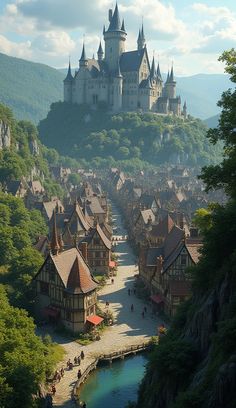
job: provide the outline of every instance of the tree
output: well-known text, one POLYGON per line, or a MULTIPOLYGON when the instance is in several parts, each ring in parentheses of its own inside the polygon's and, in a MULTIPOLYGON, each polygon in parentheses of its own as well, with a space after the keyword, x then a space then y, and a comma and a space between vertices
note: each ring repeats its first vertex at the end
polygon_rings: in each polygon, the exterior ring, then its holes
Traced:
POLYGON ((78 186, 80 184, 81 180, 81 176, 77 173, 71 173, 68 177, 68 182, 72 184, 74 186, 78 186))
MULTIPOLYGON (((234 86, 234 89, 230 89, 223 93, 221 100, 218 102, 218 106, 222 108, 222 112, 219 121, 219 126, 215 129, 211 129, 208 133, 208 137, 213 144, 215 144, 220 141, 224 143, 224 156, 223 160, 219 165, 204 167, 201 177, 206 184, 206 190, 208 191, 214 188, 224 188, 228 194, 235 198, 236 198, 236 90, 234 86)), ((230 78, 233 83, 236 83, 236 52, 234 48, 229 51, 225 51, 219 59, 220 61, 225 62, 226 66, 225 71, 230 74, 230 78)))

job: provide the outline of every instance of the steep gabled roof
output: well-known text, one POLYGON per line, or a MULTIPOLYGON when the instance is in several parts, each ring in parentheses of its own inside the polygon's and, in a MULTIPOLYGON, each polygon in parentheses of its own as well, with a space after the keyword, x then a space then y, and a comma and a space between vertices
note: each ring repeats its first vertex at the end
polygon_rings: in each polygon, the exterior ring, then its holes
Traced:
POLYGON ((174 226, 175 225, 173 220, 170 216, 169 213, 165 218, 160 221, 161 222, 154 226, 153 225, 152 231, 151 229, 150 235, 158 237, 158 236, 161 237, 166 238, 167 236, 171 231, 174 226))
POLYGON ((92 240, 95 234, 98 233, 99 236, 104 244, 106 248, 110 250, 111 248, 111 242, 107 236, 105 234, 101 228, 99 224, 97 224, 96 227, 90 229, 90 230, 87 236, 83 237, 81 240, 81 242, 86 242, 90 243, 92 240))
POLYGON ((78 254, 75 258, 74 262, 71 269, 68 277, 67 286, 68 291, 69 291, 75 294, 80 293, 87 293, 97 288, 97 284, 93 279, 90 272, 88 267, 82 258, 80 254, 78 254))
POLYGON ((143 50, 138 50, 126 52, 121 55, 120 60, 120 64, 121 72, 125 72, 136 71, 139 69, 144 55, 146 51, 146 48, 141 49, 143 50))

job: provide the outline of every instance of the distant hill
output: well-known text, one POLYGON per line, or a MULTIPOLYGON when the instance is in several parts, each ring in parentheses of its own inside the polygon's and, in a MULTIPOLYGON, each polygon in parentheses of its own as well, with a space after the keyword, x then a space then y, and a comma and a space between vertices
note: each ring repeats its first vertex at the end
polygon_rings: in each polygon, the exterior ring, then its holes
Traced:
MULTIPOLYGON (((0 53, 0 102, 9 106, 13 111, 17 119, 27 119, 37 123, 42 119, 46 117, 51 103, 62 100, 63 96, 63 80, 65 76, 66 69, 57 70, 45 65, 7 56, 0 53)), ((203 119, 216 115, 220 111, 216 104, 223 91, 230 87, 231 84, 227 75, 212 75, 200 74, 189 77, 177 77, 177 93, 181 95, 182 101, 187 100, 188 111, 191 115, 203 119)))
POLYGON ((47 115, 51 103, 62 99, 63 94, 62 81, 64 75, 57 70, 45 65, 7 56, 0 53, 0 102, 5 104, 12 109, 17 119, 27 119, 32 121, 36 124, 47 115))
POLYGON ((213 116, 205 120, 204 121, 205 125, 209 128, 216 128, 218 126, 218 122, 220 117, 220 114, 213 116))
MULTIPOLYGON (((217 114, 219 110, 217 103, 221 96, 222 92, 232 86, 228 75, 220 74, 197 74, 197 75, 186 77, 176 77, 177 83, 177 94, 180 94, 183 103, 186 100, 189 113, 193 116, 202 119, 206 119, 217 114)), ((60 69, 59 71, 65 76, 67 69, 60 69)), ((166 80, 166 75, 163 73, 163 80, 166 80)))

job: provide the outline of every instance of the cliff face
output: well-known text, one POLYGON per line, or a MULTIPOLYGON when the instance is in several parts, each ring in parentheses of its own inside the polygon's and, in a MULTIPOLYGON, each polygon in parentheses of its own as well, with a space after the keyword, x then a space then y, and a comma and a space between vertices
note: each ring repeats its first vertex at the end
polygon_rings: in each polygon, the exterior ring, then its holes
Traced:
MULTIPOLYGON (((224 259, 224 249, 222 244, 222 257, 223 261, 218 270, 208 271, 214 277, 214 281, 206 291, 195 288, 192 300, 187 302, 173 324, 172 328, 166 337, 160 341, 160 345, 156 347, 147 369, 146 375, 140 387, 137 408, 231 408, 236 407, 236 285, 235 250, 236 246, 235 239, 231 236, 229 255, 224 259)), ((200 266, 200 273, 204 270, 204 266, 200 266)), ((209 252, 204 258, 209 260, 209 252)), ((227 244, 227 235, 225 239, 227 244)))
POLYGON ((9 148, 11 144, 11 134, 9 125, 4 122, 5 121, 0 120, 0 149, 7 148, 9 148))

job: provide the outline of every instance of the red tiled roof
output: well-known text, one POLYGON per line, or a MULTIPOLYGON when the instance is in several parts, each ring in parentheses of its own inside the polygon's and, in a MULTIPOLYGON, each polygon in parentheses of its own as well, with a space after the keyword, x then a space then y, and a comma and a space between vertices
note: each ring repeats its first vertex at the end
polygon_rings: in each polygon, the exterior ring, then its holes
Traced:
POLYGON ((150 231, 150 235, 155 236, 163 237, 165 238, 170 232, 174 226, 175 225, 172 219, 169 214, 155 226, 153 227, 151 233, 150 231))
POLYGON ((87 317, 86 321, 94 325, 99 325, 104 319, 99 316, 95 315, 94 315, 87 317))
POLYGON ((198 262, 201 255, 200 250, 202 248, 202 244, 198 243, 196 244, 187 244, 186 247, 194 263, 196 263, 198 262))

